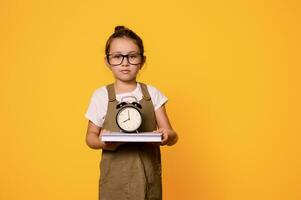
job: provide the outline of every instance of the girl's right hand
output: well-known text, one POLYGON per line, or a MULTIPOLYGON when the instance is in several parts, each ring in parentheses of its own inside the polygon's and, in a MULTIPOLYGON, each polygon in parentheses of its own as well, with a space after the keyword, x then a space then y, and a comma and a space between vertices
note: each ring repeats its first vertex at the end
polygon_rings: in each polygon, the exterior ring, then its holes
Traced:
POLYGON ((105 129, 102 129, 100 134, 99 137, 100 142, 102 147, 102 149, 111 151, 115 151, 120 145, 125 144, 122 142, 103 142, 101 139, 102 132, 103 133, 109 133, 111 132, 105 129))

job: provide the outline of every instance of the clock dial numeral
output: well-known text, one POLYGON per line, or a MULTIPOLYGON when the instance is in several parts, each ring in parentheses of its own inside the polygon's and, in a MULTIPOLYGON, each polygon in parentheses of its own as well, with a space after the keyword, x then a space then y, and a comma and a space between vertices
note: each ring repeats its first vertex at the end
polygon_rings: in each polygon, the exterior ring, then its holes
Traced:
POLYGON ((126 107, 128 108, 125 108, 119 112, 117 117, 117 121, 119 125, 123 130, 130 131, 134 131, 139 128, 140 125, 142 121, 141 115, 140 115, 139 111, 134 108, 130 107, 126 107))

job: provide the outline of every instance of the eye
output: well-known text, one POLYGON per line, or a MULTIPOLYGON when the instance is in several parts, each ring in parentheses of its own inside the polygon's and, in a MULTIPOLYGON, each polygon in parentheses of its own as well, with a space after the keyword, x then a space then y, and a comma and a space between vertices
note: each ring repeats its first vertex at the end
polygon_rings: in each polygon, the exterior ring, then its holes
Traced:
POLYGON ((131 54, 130 53, 129 58, 134 59, 139 57, 139 55, 137 54, 131 54))
POLYGON ((123 58, 122 57, 122 55, 120 54, 115 54, 117 55, 112 55, 112 58, 117 59, 123 58))
POLYGON ((112 54, 111 56, 110 54, 110 59, 121 59, 122 57, 122 55, 120 54, 112 54))

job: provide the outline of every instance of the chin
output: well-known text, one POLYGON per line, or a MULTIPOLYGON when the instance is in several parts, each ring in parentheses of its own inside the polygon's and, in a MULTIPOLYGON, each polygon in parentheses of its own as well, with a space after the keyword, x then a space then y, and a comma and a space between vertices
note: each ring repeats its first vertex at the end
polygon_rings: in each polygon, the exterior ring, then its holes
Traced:
POLYGON ((130 77, 128 78, 121 77, 123 78, 119 77, 118 78, 120 81, 129 82, 136 80, 136 79, 131 77, 130 79, 130 77))
POLYGON ((117 74, 119 75, 116 74, 115 77, 117 79, 124 82, 128 82, 135 81, 136 80, 136 76, 132 74, 124 75, 123 74, 121 75, 117 74))

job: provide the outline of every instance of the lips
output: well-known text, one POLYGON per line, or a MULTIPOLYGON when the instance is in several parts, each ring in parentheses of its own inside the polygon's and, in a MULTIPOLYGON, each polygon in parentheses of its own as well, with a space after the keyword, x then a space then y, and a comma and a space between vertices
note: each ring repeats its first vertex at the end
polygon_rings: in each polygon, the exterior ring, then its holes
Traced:
POLYGON ((121 71, 123 74, 127 74, 130 73, 130 70, 121 70, 121 71))

